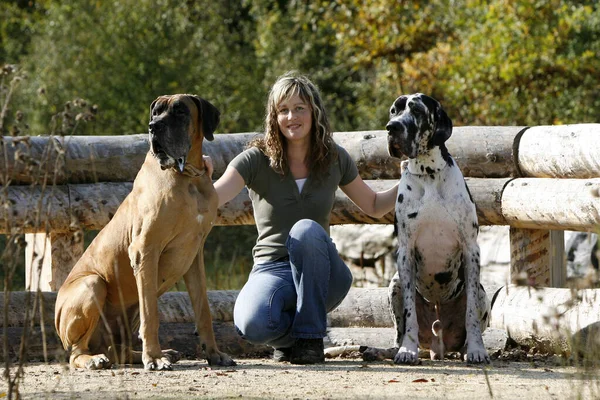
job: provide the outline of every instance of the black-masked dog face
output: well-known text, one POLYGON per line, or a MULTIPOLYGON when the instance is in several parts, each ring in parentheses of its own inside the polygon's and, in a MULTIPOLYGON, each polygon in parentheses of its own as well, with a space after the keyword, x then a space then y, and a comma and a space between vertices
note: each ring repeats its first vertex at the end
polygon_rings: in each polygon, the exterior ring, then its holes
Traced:
POLYGON ((391 156, 400 158, 404 155, 409 158, 414 158, 428 149, 442 145, 452 134, 452 123, 438 101, 424 94, 417 93, 410 95, 404 95, 397 98, 390 109, 390 119, 386 127, 388 134, 388 150, 391 156))
POLYGON ((203 137, 209 140, 213 140, 213 133, 219 124, 220 114, 216 107, 207 101, 197 96, 181 94, 167 96, 160 96, 151 104, 150 111, 149 134, 150 150, 163 169, 174 167, 183 172, 188 154, 194 141, 203 137), (197 134, 201 137, 196 138, 197 134))

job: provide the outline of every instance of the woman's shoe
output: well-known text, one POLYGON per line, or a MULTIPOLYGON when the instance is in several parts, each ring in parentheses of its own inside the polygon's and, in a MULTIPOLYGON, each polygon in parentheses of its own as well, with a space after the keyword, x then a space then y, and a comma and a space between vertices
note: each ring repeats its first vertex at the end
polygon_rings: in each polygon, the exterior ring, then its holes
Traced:
POLYGON ((286 348, 275 348, 273 352, 273 356, 272 357, 274 361, 279 362, 283 362, 290 361, 290 357, 292 350, 291 346, 286 348))
POLYGON ((324 363, 325 359, 324 354, 324 348, 323 339, 304 339, 298 338, 291 349, 290 362, 293 364, 311 364, 324 363))

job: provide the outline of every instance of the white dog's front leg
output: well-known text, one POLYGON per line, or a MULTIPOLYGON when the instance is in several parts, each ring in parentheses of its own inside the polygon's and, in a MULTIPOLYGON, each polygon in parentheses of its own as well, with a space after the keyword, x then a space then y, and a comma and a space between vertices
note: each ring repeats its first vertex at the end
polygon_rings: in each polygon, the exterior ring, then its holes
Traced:
POLYGON ((415 270, 413 257, 408 255, 405 248, 400 248, 397 263, 403 299, 403 310, 397 310, 402 315, 395 315, 395 318, 402 318, 404 322, 404 332, 403 337, 399 332, 397 337, 402 337, 402 344, 398 343, 400 346, 399 350, 394 359, 395 364, 400 364, 415 365, 419 363, 418 352, 419 343, 418 334, 419 327, 416 312, 416 303, 415 270))
POLYGON ((484 316, 480 314, 485 311, 484 305, 480 304, 479 296, 480 288, 480 259, 479 246, 475 243, 466 251, 467 277, 467 305, 465 326, 467 333, 466 339, 467 349, 467 353, 464 360, 470 363, 490 363, 490 359, 484 345, 482 336, 481 325, 481 321, 484 316))

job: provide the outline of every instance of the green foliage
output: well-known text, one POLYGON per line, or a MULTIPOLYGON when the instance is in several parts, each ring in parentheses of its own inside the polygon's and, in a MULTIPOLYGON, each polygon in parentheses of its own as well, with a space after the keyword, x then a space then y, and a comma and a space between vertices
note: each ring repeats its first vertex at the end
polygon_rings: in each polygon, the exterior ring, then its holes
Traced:
POLYGON ((40 103, 36 104, 36 118, 30 121, 31 125, 41 124, 57 111, 66 100, 75 97, 84 97, 95 103, 100 111, 91 134, 131 134, 146 131, 149 105, 158 95, 176 93, 195 93, 212 101, 223 113, 221 132, 233 129, 255 130, 261 125, 262 92, 255 90, 255 83, 262 74, 255 66, 252 49, 245 40, 253 35, 248 32, 249 27, 238 23, 245 10, 239 7, 229 7, 227 2, 179 2, 171 0, 126 0, 118 2, 77 1, 76 0, 49 3, 44 23, 40 26, 32 44, 31 56, 24 58, 30 73, 29 91, 20 104, 32 103, 38 90, 43 87, 45 95, 40 103))
POLYGON ((30 125, 43 127, 68 99, 82 97, 98 105, 97 123, 88 125, 89 134, 123 134, 145 132, 148 105, 158 95, 179 92, 195 93, 215 103, 223 113, 221 132, 240 132, 261 130, 266 93, 277 76, 294 68, 311 76, 322 90, 335 130, 381 129, 386 121, 388 104, 399 94, 420 91, 440 98, 457 125, 526 125, 596 121, 600 109, 599 90, 600 13, 595 1, 552 0, 538 1, 471 0, 443 1, 344 0, 324 1, 277 0, 234 0, 177 2, 173 0, 126 0, 114 3, 82 0, 24 2, 3 0, 1 31, 2 59, 17 57, 31 76, 18 103, 23 109, 30 109, 30 125), (36 95, 41 87, 45 96, 36 95))
POLYGON ((431 2, 426 1, 398 2, 387 0, 363 1, 339 1, 320 2, 318 8, 327 9, 325 21, 336 30, 338 64, 365 72, 370 71, 367 79, 373 90, 363 90, 359 96, 358 115, 385 117, 382 111, 399 94, 419 91, 430 94, 442 101, 457 125, 531 125, 590 122, 598 120, 600 101, 596 94, 600 84, 600 23, 597 3, 590 1, 478 1, 474 0, 431 2))
POLYGON ((22 56, 28 52, 28 46, 32 38, 36 23, 42 19, 42 15, 44 11, 45 0, 38 1, 26 0, 0 0, 0 66, 9 63, 15 63, 22 56))
POLYGON ((253 264, 251 254, 257 235, 255 226, 238 226, 234 227, 224 226, 215 226, 211 231, 205 243, 204 250, 204 254, 207 283, 208 290, 218 290, 241 289, 245 283, 252 268, 253 264))
POLYGON ((467 1, 471 14, 460 27, 462 34, 451 41, 448 62, 439 70, 443 83, 440 87, 461 122, 467 124, 510 125, 531 125, 596 122, 600 108, 597 92, 600 85, 600 19, 597 2, 555 1, 523 1, 506 2, 502 1, 487 2, 467 1))

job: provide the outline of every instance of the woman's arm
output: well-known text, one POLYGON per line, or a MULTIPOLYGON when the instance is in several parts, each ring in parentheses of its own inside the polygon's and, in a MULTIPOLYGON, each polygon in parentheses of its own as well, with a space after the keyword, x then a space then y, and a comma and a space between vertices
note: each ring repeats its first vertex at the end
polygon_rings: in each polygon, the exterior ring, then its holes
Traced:
MULTIPOLYGON (((218 206, 220 207, 231 200, 242 191, 245 185, 244 179, 236 169, 230 166, 228 166, 223 174, 214 184, 214 186, 218 196, 218 206)), ((206 166, 208 175, 212 177, 213 168, 212 161, 209 156, 203 156, 204 161, 206 166)))
POLYGON ((341 187, 342 191, 365 213, 370 216, 375 218, 379 218, 385 215, 389 212, 394 209, 396 196, 398 188, 398 182, 391 188, 387 190, 379 192, 374 191, 364 182, 360 176, 357 176, 353 181, 346 185, 341 187))

